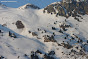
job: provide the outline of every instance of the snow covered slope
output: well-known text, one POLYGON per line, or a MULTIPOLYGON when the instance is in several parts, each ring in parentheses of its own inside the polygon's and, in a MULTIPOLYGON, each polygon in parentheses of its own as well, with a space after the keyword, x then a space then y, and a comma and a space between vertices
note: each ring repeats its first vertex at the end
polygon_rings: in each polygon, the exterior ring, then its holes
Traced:
MULTIPOLYGON (((74 19, 74 17, 69 17, 68 19, 65 17, 60 16, 56 17, 57 16, 53 14, 53 15, 45 13, 43 13, 43 9, 34 9, 30 8, 26 9, 12 8, 3 8, 1 9, 0 10, 0 58, 3 59, 88 59, 88 26, 88 15, 83 15, 85 16, 79 15, 83 18, 77 17, 77 19, 74 19), (78 18, 79 20, 79 21, 77 20, 78 18)), ((0 7, 1 8, 1 5, 0 7)))

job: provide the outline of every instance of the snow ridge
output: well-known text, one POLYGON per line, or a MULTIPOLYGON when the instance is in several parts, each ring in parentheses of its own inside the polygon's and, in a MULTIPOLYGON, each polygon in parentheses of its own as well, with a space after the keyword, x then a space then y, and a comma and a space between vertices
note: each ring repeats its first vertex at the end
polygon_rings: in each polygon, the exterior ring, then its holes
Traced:
POLYGON ((37 9, 41 9, 39 7, 29 3, 23 6, 19 7, 19 9, 26 9, 30 8, 37 9))

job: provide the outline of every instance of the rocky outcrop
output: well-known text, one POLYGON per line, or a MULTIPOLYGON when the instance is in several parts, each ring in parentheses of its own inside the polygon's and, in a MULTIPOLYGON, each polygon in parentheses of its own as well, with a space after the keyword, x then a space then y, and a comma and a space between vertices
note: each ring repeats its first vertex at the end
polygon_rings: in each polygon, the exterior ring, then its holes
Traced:
POLYGON ((55 14, 57 18, 59 16, 64 16, 68 18, 68 17, 73 16, 71 17, 76 17, 78 14, 83 15, 88 14, 88 5, 87 7, 88 4, 88 3, 87 3, 83 1, 84 2, 79 2, 73 1, 72 3, 68 3, 64 2, 56 3, 49 5, 45 8, 44 8, 43 12, 46 13, 47 12, 48 13, 55 14))

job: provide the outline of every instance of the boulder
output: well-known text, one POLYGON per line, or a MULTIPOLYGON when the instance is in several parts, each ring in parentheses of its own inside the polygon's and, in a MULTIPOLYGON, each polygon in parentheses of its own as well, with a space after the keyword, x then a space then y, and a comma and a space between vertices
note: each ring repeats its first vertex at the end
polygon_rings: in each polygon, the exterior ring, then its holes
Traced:
POLYGON ((23 21, 19 21, 19 19, 16 23, 17 28, 19 29, 23 29, 25 27, 22 22, 23 21))

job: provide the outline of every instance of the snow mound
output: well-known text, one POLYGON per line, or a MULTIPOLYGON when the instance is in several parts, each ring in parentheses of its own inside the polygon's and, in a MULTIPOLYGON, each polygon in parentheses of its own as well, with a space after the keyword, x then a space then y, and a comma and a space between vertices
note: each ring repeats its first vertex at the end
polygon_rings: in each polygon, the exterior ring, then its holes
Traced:
POLYGON ((30 8, 35 9, 41 9, 39 7, 29 3, 23 6, 19 7, 19 9, 26 9, 30 8))

